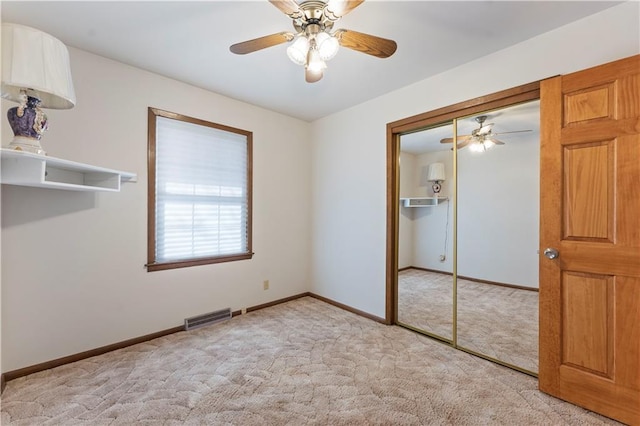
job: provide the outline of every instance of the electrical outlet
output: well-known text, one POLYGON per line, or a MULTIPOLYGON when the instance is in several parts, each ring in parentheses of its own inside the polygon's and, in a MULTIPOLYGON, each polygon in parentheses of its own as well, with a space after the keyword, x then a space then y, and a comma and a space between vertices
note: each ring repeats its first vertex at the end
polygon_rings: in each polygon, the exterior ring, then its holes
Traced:
POLYGON ((263 290, 268 290, 269 288, 269 280, 264 280, 263 283, 263 290))
POLYGON ((241 314, 243 315, 247 313, 247 309, 246 308, 242 308, 241 310, 241 314))
POLYGON ((440 255, 439 258, 440 262, 444 262, 446 260, 446 256, 444 255, 440 255))

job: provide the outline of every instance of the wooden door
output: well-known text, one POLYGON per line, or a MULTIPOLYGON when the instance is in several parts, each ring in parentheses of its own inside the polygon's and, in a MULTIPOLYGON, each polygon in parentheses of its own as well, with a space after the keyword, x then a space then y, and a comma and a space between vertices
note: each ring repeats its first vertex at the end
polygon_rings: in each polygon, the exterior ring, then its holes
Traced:
POLYGON ((540 311, 540 355, 539 386, 542 391, 628 424, 640 424, 640 55, 582 71, 542 81, 541 87, 541 210, 540 311), (556 248, 560 256, 551 260, 542 254, 546 248, 556 248))

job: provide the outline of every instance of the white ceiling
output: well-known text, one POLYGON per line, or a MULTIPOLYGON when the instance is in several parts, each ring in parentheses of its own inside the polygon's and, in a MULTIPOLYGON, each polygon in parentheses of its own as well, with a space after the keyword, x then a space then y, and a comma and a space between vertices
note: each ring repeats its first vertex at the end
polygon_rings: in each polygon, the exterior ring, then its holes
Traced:
POLYGON ((2 21, 28 25, 52 34, 68 45, 201 87, 205 89, 307 121, 311 121, 358 104, 610 7, 621 2, 601 1, 367 1, 339 21, 334 28, 345 28, 396 40, 398 51, 389 59, 381 59, 344 48, 330 61, 324 77, 319 83, 305 83, 303 68, 292 63, 286 56, 286 43, 246 55, 234 55, 228 50, 231 44, 283 31, 293 31, 291 20, 266 0, 251 1, 145 1, 141 2, 89 1, 1 1, 2 21))

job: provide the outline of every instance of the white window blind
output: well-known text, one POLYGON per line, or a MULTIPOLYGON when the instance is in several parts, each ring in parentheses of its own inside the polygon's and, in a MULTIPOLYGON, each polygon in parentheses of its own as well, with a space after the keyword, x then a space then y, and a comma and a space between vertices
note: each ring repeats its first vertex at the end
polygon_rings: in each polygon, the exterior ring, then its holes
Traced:
POLYGON ((155 261, 160 263, 192 259, 248 253, 248 179, 247 174, 248 148, 247 137, 244 135, 188 122, 156 116, 156 212, 155 261))

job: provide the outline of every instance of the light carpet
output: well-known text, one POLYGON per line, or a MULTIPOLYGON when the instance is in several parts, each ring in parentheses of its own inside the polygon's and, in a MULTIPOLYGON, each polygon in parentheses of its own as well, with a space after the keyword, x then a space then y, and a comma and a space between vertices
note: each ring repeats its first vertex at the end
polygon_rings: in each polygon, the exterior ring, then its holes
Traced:
POLYGON ((297 300, 236 317, 228 321, 188 332, 179 333, 11 381, 2 396, 1 424, 38 425, 206 425, 601 425, 615 422, 539 392, 536 379, 470 355, 400 327, 383 325, 306 296, 297 300))
MULTIPOLYGON (((538 292, 476 282, 459 278, 458 282, 457 345, 465 348, 522 368, 535 373, 538 371, 538 292)), ((452 276, 440 273, 415 269, 409 269, 400 272, 398 276, 398 320, 403 323, 452 340, 452 317, 453 297, 452 286, 452 276)))

